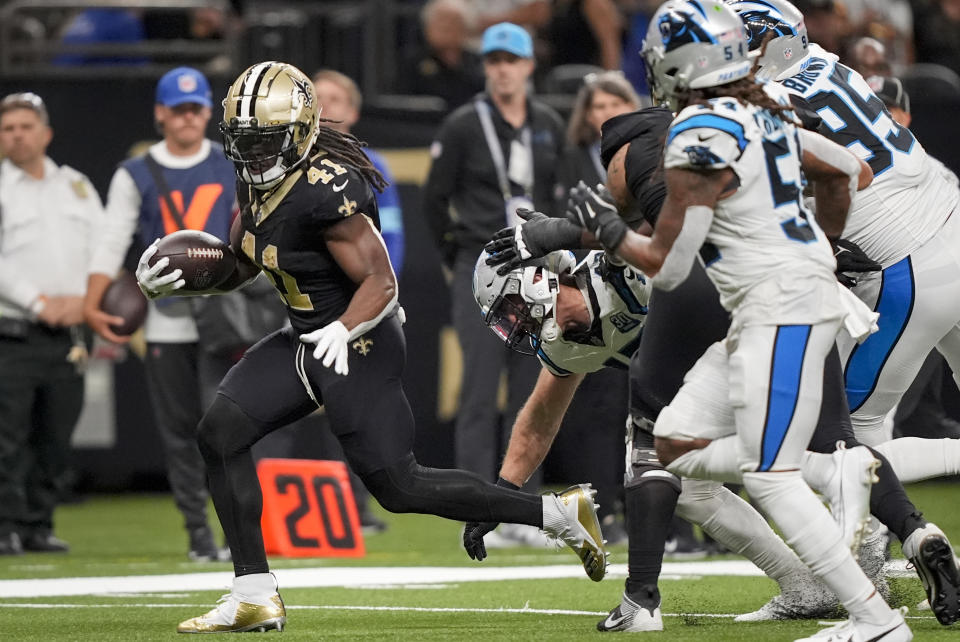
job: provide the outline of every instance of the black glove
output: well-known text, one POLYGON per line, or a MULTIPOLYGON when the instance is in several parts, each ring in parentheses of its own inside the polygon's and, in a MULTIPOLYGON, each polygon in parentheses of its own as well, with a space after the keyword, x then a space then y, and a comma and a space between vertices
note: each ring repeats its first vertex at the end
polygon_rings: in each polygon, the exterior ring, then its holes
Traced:
POLYGON ((618 214, 609 191, 602 185, 598 185, 595 192, 581 180, 577 186, 571 189, 566 212, 567 218, 591 232, 603 246, 607 250, 612 251, 618 246, 627 232, 628 228, 627 224, 618 214))
POLYGON ((489 255, 486 260, 487 265, 500 266, 496 272, 501 276, 522 265, 525 261, 540 258, 556 250, 580 248, 581 228, 565 219, 548 217, 542 213, 519 207, 515 213, 526 222, 514 227, 504 228, 497 232, 484 248, 489 255))
POLYGON ((850 288, 855 286, 858 282, 855 273, 882 271, 882 265, 869 258, 857 244, 845 239, 837 239, 833 244, 837 264, 836 275, 839 282, 846 287, 850 288))
MULTIPOLYGON (((469 557, 478 561, 482 561, 486 558, 487 554, 483 539, 485 535, 493 530, 498 526, 499 522, 466 522, 463 534, 463 545, 469 557)), ((520 487, 502 478, 497 479, 496 485, 519 491, 520 487)))
POLYGON ((493 530, 498 526, 499 522, 467 522, 465 526, 463 534, 463 545, 469 557, 478 561, 483 561, 487 555, 483 538, 488 533, 493 530))

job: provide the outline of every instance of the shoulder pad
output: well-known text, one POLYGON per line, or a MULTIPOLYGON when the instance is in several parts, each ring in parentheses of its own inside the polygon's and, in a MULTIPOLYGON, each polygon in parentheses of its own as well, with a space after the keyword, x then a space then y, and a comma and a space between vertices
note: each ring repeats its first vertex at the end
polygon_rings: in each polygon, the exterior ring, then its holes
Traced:
POLYGON ((729 166, 738 159, 748 144, 746 129, 751 121, 748 110, 736 100, 728 98, 713 99, 709 105, 695 105, 685 108, 676 118, 668 131, 664 166, 668 168, 719 169, 729 166))
POLYGON ((601 147, 600 153, 603 166, 607 168, 610 161, 619 149, 641 135, 650 134, 654 137, 658 138, 663 136, 673 118, 672 113, 668 109, 661 107, 652 107, 611 118, 602 124, 601 147))
POLYGON ((369 203, 371 196, 371 189, 363 175, 355 167, 330 159, 323 154, 314 158, 306 168, 300 182, 310 194, 310 209, 321 219, 335 221, 358 213, 369 214, 369 203))
POLYGON ((544 368, 545 368, 555 376, 560 377, 565 377, 570 375, 571 371, 565 369, 556 364, 546 353, 542 345, 541 346, 537 353, 537 357, 544 368))

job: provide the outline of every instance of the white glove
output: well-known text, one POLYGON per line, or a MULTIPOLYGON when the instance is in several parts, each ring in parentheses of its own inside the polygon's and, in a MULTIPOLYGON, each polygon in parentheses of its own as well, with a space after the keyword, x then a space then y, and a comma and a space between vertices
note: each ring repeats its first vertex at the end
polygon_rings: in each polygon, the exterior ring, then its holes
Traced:
POLYGON ((327 368, 332 366, 337 374, 348 375, 348 350, 349 332, 340 321, 334 321, 324 327, 309 333, 300 335, 300 340, 305 343, 316 344, 313 353, 314 358, 318 360, 322 359, 322 365, 327 368))
POLYGON ((135 272, 139 287, 147 298, 152 299, 168 296, 185 285, 185 280, 180 278, 182 270, 178 268, 167 274, 159 274, 169 265, 169 258, 165 257, 157 261, 152 267, 148 265, 150 258, 158 251, 158 238, 144 251, 140 258, 135 272))

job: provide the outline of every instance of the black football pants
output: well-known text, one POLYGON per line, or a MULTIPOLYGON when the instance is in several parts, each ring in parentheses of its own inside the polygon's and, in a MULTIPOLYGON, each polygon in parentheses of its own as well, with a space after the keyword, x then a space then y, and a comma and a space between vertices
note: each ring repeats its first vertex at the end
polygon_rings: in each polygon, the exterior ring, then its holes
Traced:
POLYGON ((312 346, 301 345, 297 332, 290 328, 273 333, 251 348, 223 381, 217 398, 202 420, 199 435, 200 449, 206 462, 212 497, 233 555, 235 572, 239 575, 268 571, 260 526, 262 495, 250 448, 259 438, 313 411, 321 403, 350 464, 382 506, 390 511, 427 513, 462 521, 498 521, 542 526, 542 498, 498 487, 465 470, 423 468, 413 457, 414 421, 400 382, 405 358, 405 342, 397 316, 391 316, 350 344, 349 375, 341 376, 312 357, 312 346))
POLYGON ((82 408, 85 383, 73 364, 67 362, 67 356, 73 342, 68 330, 52 330, 32 323, 26 336, 20 339, 0 338, 0 536, 16 531, 22 533, 52 530, 53 511, 62 491, 70 455, 70 440, 82 408))

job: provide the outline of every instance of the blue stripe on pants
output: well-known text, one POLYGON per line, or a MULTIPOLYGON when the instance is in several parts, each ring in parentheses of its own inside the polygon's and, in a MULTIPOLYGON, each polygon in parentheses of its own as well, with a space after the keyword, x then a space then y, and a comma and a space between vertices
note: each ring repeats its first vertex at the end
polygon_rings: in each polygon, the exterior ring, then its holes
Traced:
POLYGON ((795 412, 799 395, 799 387, 805 353, 811 330, 810 325, 778 326, 773 352, 767 412, 761 447, 761 461, 757 472, 767 472, 773 465, 785 438, 795 412))
POLYGON ((868 337, 864 343, 856 345, 848 358, 845 370, 845 387, 851 413, 862 406, 874 390, 884 365, 903 332, 911 316, 915 298, 915 287, 910 256, 882 271, 882 282, 875 310, 879 315, 879 331, 868 337))

